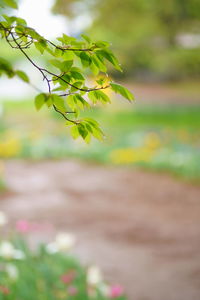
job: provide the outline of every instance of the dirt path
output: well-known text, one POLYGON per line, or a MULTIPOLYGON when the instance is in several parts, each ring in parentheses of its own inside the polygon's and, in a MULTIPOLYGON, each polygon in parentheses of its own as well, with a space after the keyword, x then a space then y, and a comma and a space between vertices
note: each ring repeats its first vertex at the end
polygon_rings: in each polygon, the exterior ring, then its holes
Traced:
MULTIPOLYGON (((0 209, 5 210, 13 221, 21 217, 44 222, 52 222, 58 230, 73 231, 77 236, 79 241, 75 250, 84 261, 94 262, 101 266, 107 279, 124 285, 126 289, 130 300, 200 300, 200 188, 178 181, 165 175, 152 174, 136 170, 87 165, 72 161, 44 162, 30 163, 22 161, 6 162, 7 182, 14 193, 0 198, 0 209)), ((55 232, 40 232, 40 238, 49 239, 55 232)))

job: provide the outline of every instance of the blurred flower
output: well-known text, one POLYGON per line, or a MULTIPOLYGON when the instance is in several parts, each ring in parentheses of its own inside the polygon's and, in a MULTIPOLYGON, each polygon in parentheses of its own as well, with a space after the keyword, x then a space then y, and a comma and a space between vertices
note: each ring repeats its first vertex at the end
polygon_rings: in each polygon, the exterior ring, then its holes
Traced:
POLYGON ((60 278, 63 283, 67 284, 71 283, 74 279, 76 275, 75 271, 74 270, 70 270, 70 271, 62 275, 61 276, 60 278))
POLYGON ((19 137, 17 133, 18 132, 12 131, 7 131, 5 135, 1 140, 0 145, 0 157, 13 157, 19 154, 21 150, 21 142, 19 137))
POLYGON ((59 233, 56 237, 55 241, 51 243, 48 244, 46 248, 47 252, 52 253, 52 254, 57 252, 68 251, 74 246, 76 240, 74 235, 69 233, 59 233))
POLYGON ((16 225, 16 229, 18 232, 25 233, 29 232, 31 228, 29 222, 25 220, 21 220, 17 221, 16 225))
POLYGON ((161 146, 161 143, 159 135, 154 132, 150 132, 152 133, 147 134, 145 138, 144 143, 146 147, 151 149, 155 149, 161 146))
POLYGON ((100 270, 97 266, 94 265, 94 266, 89 267, 87 271, 87 283, 92 286, 95 286, 102 282, 102 274, 100 270))
POLYGON ((119 285, 114 285, 110 287, 110 296, 111 298, 115 298, 119 297, 123 295, 124 291, 123 287, 119 285))
POLYGON ((186 129, 182 129, 177 132, 177 137, 183 142, 189 142, 190 137, 188 131, 184 130, 186 129))
POLYGON ((39 223, 31 222, 27 220, 25 220, 21 219, 23 220, 18 220, 15 227, 17 231, 21 233, 25 233, 37 231, 43 231, 52 230, 52 224, 46 223, 39 223))
POLYGON ((16 280, 18 278, 19 274, 17 267, 13 264, 7 264, 5 268, 5 269, 7 273, 10 278, 11 279, 16 280))
POLYGON ((4 295, 8 295, 10 292, 10 291, 6 286, 0 285, 0 292, 4 294, 4 295))
POLYGON ((116 164, 127 164, 145 161, 150 161, 154 155, 154 152, 150 149, 143 147, 140 147, 136 148, 125 148, 113 150, 110 154, 111 163, 112 162, 116 164))
POLYGON ((6 241, 2 241, 0 245, 0 256, 6 259, 24 259, 25 257, 24 252, 15 248, 14 247, 10 242, 6 241))
POLYGON ((4 212, 0 211, 0 226, 4 226, 8 221, 7 217, 4 212))
POLYGON ((67 290, 69 295, 71 295, 72 296, 77 294, 78 290, 75 286, 69 286, 67 290))
POLYGON ((103 282, 98 286, 98 288, 102 294, 106 297, 110 297, 110 286, 107 284, 103 282))

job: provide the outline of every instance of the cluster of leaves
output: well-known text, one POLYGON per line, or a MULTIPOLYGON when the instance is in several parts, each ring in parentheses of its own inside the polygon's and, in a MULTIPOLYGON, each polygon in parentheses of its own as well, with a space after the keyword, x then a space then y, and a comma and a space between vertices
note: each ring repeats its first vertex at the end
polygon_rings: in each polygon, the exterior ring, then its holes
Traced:
MULTIPOLYGON (((65 124, 71 127, 71 133, 74 138, 82 137, 88 143, 92 136, 100 140, 103 139, 103 133, 99 125, 95 120, 89 119, 79 119, 80 112, 85 109, 89 109, 94 105, 100 103, 105 104, 111 102, 105 90, 110 89, 132 102, 134 96, 124 87, 110 80, 107 73, 107 63, 111 63, 116 70, 122 71, 119 62, 112 52, 109 43, 102 41, 92 41, 87 35, 82 35, 80 40, 65 34, 57 38, 57 42, 49 41, 39 34, 32 28, 28 27, 24 19, 13 16, 9 16, 6 14, 2 14, 4 20, 0 22, 0 36, 14 49, 18 49, 26 58, 39 72, 47 85, 47 92, 41 92, 35 99, 35 104, 38 111, 44 105, 55 110, 67 121, 65 124), (49 59, 48 69, 40 66, 30 57, 26 50, 34 46, 41 55, 46 54, 49 59), (89 86, 88 81, 85 76, 85 73, 93 73, 97 78, 93 86, 89 86)), ((17 75, 24 81, 28 83, 30 78, 22 71, 14 71, 11 65, 4 59, 0 59, 0 76, 3 72, 10 77, 17 75)), ((14 0, 1 0, 0 5, 9 6, 13 8, 17 7, 14 0)))

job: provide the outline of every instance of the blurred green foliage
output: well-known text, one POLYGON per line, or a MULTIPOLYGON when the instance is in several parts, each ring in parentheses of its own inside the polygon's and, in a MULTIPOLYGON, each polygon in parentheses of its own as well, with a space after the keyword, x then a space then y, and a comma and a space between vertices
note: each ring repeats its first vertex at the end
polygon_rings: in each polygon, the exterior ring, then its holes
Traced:
POLYGON ((113 48, 127 71, 125 75, 133 75, 143 79, 170 80, 184 79, 189 77, 200 78, 200 70, 199 66, 200 58, 200 44, 199 40, 200 34, 200 0, 170 0, 166 1, 154 0, 126 0, 122 1, 118 0, 67 0, 56 0, 54 11, 72 18, 82 14, 90 14, 92 21, 88 31, 93 37, 101 39, 105 38, 113 42, 113 48), (184 38, 184 42, 179 41, 184 38))
POLYGON ((79 138, 76 142, 66 137, 66 130, 55 113, 50 115, 47 109, 42 111, 38 114, 32 115, 32 109, 33 103, 26 101, 22 102, 5 102, 5 113, 0 124, 0 158, 11 158, 52 159, 63 159, 71 157, 107 164, 124 165, 131 167, 137 166, 159 171, 169 171, 188 180, 200 181, 200 167, 199 163, 200 157, 200 117, 200 106, 176 105, 153 105, 137 106, 129 110, 124 108, 119 111, 116 106, 105 109, 97 108, 90 111, 89 116, 101 121, 104 126, 104 131, 106 134, 106 138, 103 143, 92 141, 90 145, 83 144, 79 138))
MULTIPOLYGON (((125 300, 126 298, 120 290, 116 296, 116 286, 110 286, 102 279, 97 277, 100 271, 96 266, 86 267, 81 264, 78 259, 72 256, 67 250, 58 251, 55 253, 49 253, 47 244, 39 244, 34 251, 31 248, 23 238, 17 235, 11 240, 0 240, 0 261, 1 265, 0 274, 0 300, 14 300, 18 299, 23 300, 55 300, 81 300, 83 299, 88 300, 92 299, 101 300, 107 300, 114 298, 117 300, 125 300), (20 258, 17 258, 17 254, 21 256, 20 258), (107 289, 108 293, 103 291, 107 289)), ((30 226, 28 222, 24 221, 18 221, 28 226, 30 226)))

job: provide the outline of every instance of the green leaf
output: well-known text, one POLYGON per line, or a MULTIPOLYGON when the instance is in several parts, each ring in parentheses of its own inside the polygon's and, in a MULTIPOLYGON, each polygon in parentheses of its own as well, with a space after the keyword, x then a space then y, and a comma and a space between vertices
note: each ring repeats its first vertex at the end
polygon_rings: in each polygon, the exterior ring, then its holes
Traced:
POLYGON ((62 65, 61 61, 60 61, 56 59, 51 59, 53 60, 49 60, 50 64, 59 69, 63 68, 62 67, 62 65))
POLYGON ((85 34, 81 34, 81 36, 86 42, 87 40, 88 45, 89 44, 91 43, 91 39, 86 35, 85 34))
POLYGON ((116 93, 120 94, 124 97, 130 101, 133 101, 134 100, 134 96, 133 95, 128 89, 119 84, 114 83, 110 83, 111 89, 116 93))
POLYGON ((42 106, 43 106, 46 101, 46 94, 42 93, 38 95, 37 95, 35 99, 35 106, 37 110, 40 110, 42 106))
POLYGON ((13 0, 3 0, 4 3, 8 6, 12 8, 17 9, 18 7, 17 3, 13 0))
POLYGON ((91 101, 95 104, 98 102, 96 101, 99 101, 103 103, 111 102, 109 97, 103 92, 100 90, 95 90, 97 91, 92 91, 88 93, 88 96, 91 101))
POLYGON ((79 107, 80 109, 84 109, 84 107, 85 107, 89 108, 90 106, 86 100, 85 102, 85 100, 80 94, 77 94, 73 95, 75 101, 79 107))
POLYGON ((26 21, 22 18, 18 18, 20 17, 16 18, 16 23, 19 25, 27 26, 27 25, 26 21))
POLYGON ((40 40, 40 41, 34 43, 35 46, 38 51, 42 54, 43 54, 47 45, 45 41, 44 40, 40 40))
POLYGON ((94 55, 92 57, 92 61, 97 68, 101 71, 105 73, 106 71, 107 73, 107 68, 104 63, 100 56, 94 55))
POLYGON ((85 140, 86 136, 87 138, 88 132, 86 128, 83 124, 82 125, 81 123, 77 125, 78 129, 78 131, 81 137, 85 140))
POLYGON ((3 72, 4 73, 10 78, 12 78, 15 74, 14 70, 12 69, 12 65, 5 59, 1 57, 0 58, 0 76, 3 72))
POLYGON ((42 36, 37 33, 33 28, 27 27, 26 28, 26 33, 32 37, 33 39, 37 40, 41 40, 42 36))
POLYGON ((71 68, 73 64, 73 60, 67 60, 61 63, 61 70, 64 72, 68 72, 71 68))
POLYGON ((25 72, 19 70, 17 71, 16 72, 17 76, 24 81, 24 82, 29 83, 30 79, 29 81, 29 78, 25 72))
POLYGON ((67 103, 70 108, 74 111, 75 107, 76 109, 76 104, 75 100, 74 95, 69 95, 67 98, 67 103))
POLYGON ((67 50, 63 51, 64 55, 63 53, 63 58, 66 60, 73 60, 74 58, 74 52, 70 50, 67 50))
POLYGON ((96 54, 99 56, 104 58, 110 62, 116 69, 122 72, 122 70, 117 59, 111 51, 107 49, 102 49, 104 50, 98 50, 97 49, 96 54))
POLYGON ((111 102, 109 97, 102 91, 100 90, 96 90, 98 91, 95 91, 98 98, 101 102, 110 103, 111 102))
POLYGON ((95 81, 100 85, 101 86, 102 86, 106 83, 107 79, 105 78, 101 78, 95 81))
POLYGON ((111 45, 107 42, 103 41, 98 41, 94 43, 95 47, 100 48, 105 48, 110 46, 111 45))
POLYGON ((80 135, 77 125, 73 125, 71 128, 71 131, 70 132, 73 138, 76 139, 80 136, 80 135))
POLYGON ((80 56, 79 56, 81 60, 81 62, 83 66, 84 67, 88 67, 91 63, 91 59, 90 55, 85 52, 81 52, 80 56))
POLYGON ((56 48, 54 52, 54 56, 57 57, 62 57, 64 53, 64 51, 58 48, 56 48))
POLYGON ((67 111, 66 110, 65 104, 63 98, 62 98, 59 96, 55 94, 51 94, 51 96, 50 96, 54 105, 55 105, 57 109, 63 112, 67 111))
POLYGON ((71 68, 70 73, 71 77, 75 79, 76 80, 80 81, 84 81, 85 79, 81 73, 77 71, 74 70, 75 68, 72 70, 71 68))
POLYGON ((96 76, 99 74, 100 70, 96 65, 92 62, 90 66, 90 68, 93 74, 96 76))
MULTIPOLYGON (((62 43, 67 45, 68 44, 69 44, 74 41, 76 41, 76 38, 68 36, 69 35, 63 34, 62 38, 60 39, 62 39, 62 43)), ((59 41, 59 38, 58 39, 59 41)))
POLYGON ((75 92, 80 88, 82 87, 83 83, 82 81, 77 81, 73 83, 73 88, 72 86, 70 92, 75 92))
POLYGON ((84 124, 85 123, 87 127, 90 132, 92 131, 92 135, 97 139, 101 141, 103 140, 104 136, 103 132, 100 128, 98 122, 97 122, 93 119, 89 118, 85 118, 84 120, 84 124), (89 127, 88 127, 87 124, 88 126, 89 124, 89 127))

